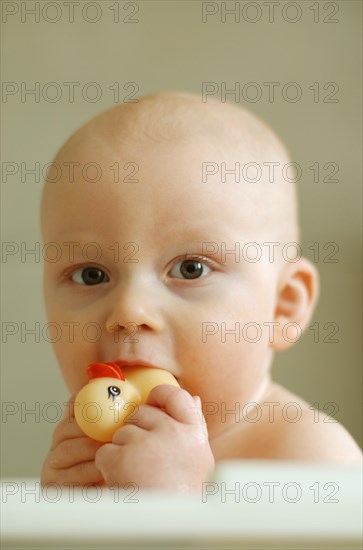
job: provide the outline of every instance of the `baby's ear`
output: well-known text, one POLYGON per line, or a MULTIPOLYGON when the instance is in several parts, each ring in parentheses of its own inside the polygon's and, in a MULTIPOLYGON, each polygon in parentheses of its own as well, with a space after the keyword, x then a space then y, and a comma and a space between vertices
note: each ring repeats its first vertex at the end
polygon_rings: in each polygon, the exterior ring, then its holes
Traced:
POLYGON ((313 264, 307 259, 302 257, 296 263, 292 263, 286 266, 281 276, 277 298, 274 321, 278 323, 274 328, 274 337, 271 346, 274 350, 278 351, 286 349, 293 345, 298 337, 297 332, 302 334, 309 322, 313 313, 319 294, 319 278, 317 270, 313 264), (292 324, 296 324, 293 329, 292 324), (294 332, 293 336, 290 332, 294 332))

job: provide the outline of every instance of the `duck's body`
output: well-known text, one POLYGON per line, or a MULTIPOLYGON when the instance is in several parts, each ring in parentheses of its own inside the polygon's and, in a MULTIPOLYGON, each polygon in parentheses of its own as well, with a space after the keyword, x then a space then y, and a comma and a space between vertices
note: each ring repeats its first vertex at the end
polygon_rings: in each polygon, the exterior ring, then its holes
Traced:
POLYGON ((123 367, 122 370, 128 383, 134 387, 136 392, 140 395, 140 403, 144 403, 146 400, 151 390, 155 387, 162 384, 169 384, 179 386, 179 384, 171 373, 162 369, 158 369, 147 367, 123 367))

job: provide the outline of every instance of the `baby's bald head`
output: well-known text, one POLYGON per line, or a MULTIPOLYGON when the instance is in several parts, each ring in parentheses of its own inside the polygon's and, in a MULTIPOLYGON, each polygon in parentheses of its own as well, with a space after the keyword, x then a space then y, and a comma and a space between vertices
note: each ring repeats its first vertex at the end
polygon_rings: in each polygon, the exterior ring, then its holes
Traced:
MULTIPOLYGON (((283 166, 290 161, 284 146, 270 128, 250 112, 234 105, 221 103, 210 99, 205 103, 196 95, 174 92, 161 92, 141 98, 138 102, 118 105, 92 119, 73 134, 58 152, 54 162, 59 165, 78 159, 95 161, 100 153, 116 161, 123 152, 147 150, 150 145, 161 143, 173 145, 181 144, 206 151, 206 145, 210 144, 210 153, 204 153, 200 168, 200 180, 194 183, 208 187, 208 183, 223 186, 226 194, 232 193, 235 186, 240 191, 259 223, 271 227, 271 236, 285 242, 298 241, 297 206, 295 184, 284 179, 282 175, 283 166), (227 172, 236 169, 241 172, 240 177, 227 172), (205 168, 204 183, 201 174, 205 168)), ((58 186, 52 183, 52 171, 49 172, 49 179, 44 188, 42 204, 42 226, 46 221, 46 205, 58 186)))

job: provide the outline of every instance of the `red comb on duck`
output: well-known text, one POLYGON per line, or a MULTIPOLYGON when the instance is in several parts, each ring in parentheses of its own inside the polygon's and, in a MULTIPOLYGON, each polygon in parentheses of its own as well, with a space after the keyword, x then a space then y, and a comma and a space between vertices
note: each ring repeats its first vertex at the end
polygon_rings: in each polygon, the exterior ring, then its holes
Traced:
POLYGON ((94 363, 88 366, 87 371, 86 370, 89 380, 97 378, 114 378, 125 381, 125 378, 120 367, 117 363, 113 362, 109 362, 105 363, 94 363))

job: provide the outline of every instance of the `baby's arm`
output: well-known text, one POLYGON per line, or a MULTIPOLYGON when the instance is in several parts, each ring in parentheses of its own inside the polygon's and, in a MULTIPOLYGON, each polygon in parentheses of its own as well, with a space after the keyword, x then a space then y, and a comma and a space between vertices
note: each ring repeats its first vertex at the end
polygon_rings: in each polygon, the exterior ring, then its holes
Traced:
POLYGON ((73 395, 70 399, 65 408, 64 417, 57 426, 53 434, 51 447, 47 456, 43 464, 41 475, 41 482, 43 486, 50 483, 54 483, 60 486, 67 484, 75 485, 73 487, 83 486, 88 484, 105 485, 102 475, 95 465, 95 454, 102 444, 87 437, 78 426, 75 420, 74 413, 74 402, 76 395, 73 395))
POLYGON ((200 407, 190 394, 184 390, 170 385, 159 385, 151 391, 145 404, 140 406, 127 419, 125 424, 115 432, 112 443, 103 445, 96 453, 96 463, 108 485, 134 483, 140 488, 171 489, 181 491, 199 490, 203 482, 208 480, 214 469, 214 458, 209 444, 207 430, 200 407))

